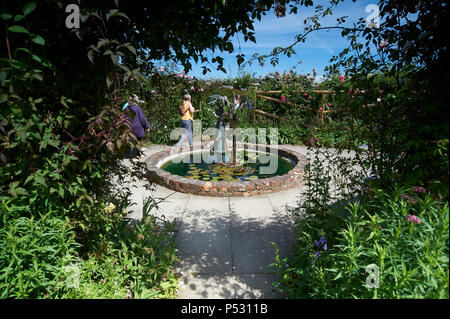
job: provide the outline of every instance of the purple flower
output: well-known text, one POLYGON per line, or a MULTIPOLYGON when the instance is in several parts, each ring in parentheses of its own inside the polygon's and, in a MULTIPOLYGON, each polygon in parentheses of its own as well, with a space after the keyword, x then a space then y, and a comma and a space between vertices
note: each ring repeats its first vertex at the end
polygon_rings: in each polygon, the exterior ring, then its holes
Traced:
POLYGON ((326 238, 324 237, 320 237, 319 240, 322 245, 326 244, 327 242, 326 238))
POLYGON ((316 258, 320 256, 320 252, 316 251, 318 252, 315 252, 315 254, 316 258))
POLYGON ((327 251, 327 245, 326 243, 323 247, 324 251, 327 251))
POLYGON ((412 186, 412 190, 415 192, 420 193, 426 193, 426 189, 424 187, 418 186, 412 186))
POLYGON ((401 194, 399 197, 399 198, 408 202, 409 203, 413 204, 418 202, 418 200, 411 196, 407 194, 401 194))
POLYGON ((314 240, 315 247, 318 247, 319 246, 319 242, 316 240, 314 240))
POLYGON ((414 224, 421 224, 422 222, 418 217, 414 215, 408 215, 410 214, 406 215, 406 219, 410 222, 414 224))

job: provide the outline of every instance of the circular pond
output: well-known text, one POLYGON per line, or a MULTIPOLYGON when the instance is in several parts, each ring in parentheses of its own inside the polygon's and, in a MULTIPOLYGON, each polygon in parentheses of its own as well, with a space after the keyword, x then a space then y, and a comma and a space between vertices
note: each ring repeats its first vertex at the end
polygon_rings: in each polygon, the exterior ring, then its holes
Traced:
POLYGON ((149 180, 176 191, 207 196, 249 196, 270 193, 293 187, 298 187, 302 185, 303 181, 304 167, 306 163, 306 157, 290 150, 245 143, 238 146, 237 161, 240 165, 229 165, 228 158, 224 158, 228 164, 219 163, 216 156, 206 150, 200 149, 185 153, 177 153, 172 147, 156 153, 146 159, 149 180))
MULTIPOLYGON (((274 155, 268 154, 260 156, 255 152, 250 152, 244 151, 237 157, 237 161, 241 165, 233 166, 225 164, 219 162, 217 156, 208 151, 204 151, 196 156, 192 153, 181 155, 164 163, 160 168, 172 174, 182 176, 191 179, 195 179, 205 181, 248 181, 268 178, 285 174, 292 169, 294 165, 288 160, 274 155), (272 170, 267 169, 269 165, 273 166, 272 170)), ((227 157, 224 162, 227 162, 227 157)))

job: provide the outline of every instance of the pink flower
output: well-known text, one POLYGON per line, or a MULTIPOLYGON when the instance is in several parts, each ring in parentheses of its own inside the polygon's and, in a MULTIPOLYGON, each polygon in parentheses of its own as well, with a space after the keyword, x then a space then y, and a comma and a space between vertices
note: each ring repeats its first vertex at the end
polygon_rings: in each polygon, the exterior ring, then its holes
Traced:
POLYGON ((194 86, 191 86, 190 90, 193 91, 195 90, 194 86))
POLYGON ((309 101, 311 98, 312 100, 312 96, 308 96, 309 101))
POLYGON ((351 98, 354 99, 354 96, 352 94, 351 98))
POLYGON ((418 186, 412 186, 412 190, 417 193, 426 193, 426 189, 424 187, 418 186))
POLYGON ((177 77, 182 78, 183 77, 181 73, 179 73, 178 72, 177 77))
POLYGON ((341 76, 343 75, 339 76, 339 81, 342 82, 345 80, 345 76, 341 76))
POLYGON ((401 199, 407 201, 407 203, 409 203, 413 204, 418 202, 418 200, 411 196, 407 194, 402 194, 398 197, 401 199))
POLYGON ((380 49, 385 47, 389 44, 386 42, 388 41, 382 40, 379 45, 379 47, 380 49))
POLYGON ((184 77, 184 78, 189 79, 190 78, 189 75, 186 74, 184 77))
POLYGON ((285 97, 283 94, 281 97, 281 103, 284 103, 285 101, 285 97))
POLYGON ((308 96, 308 92, 307 94, 306 92, 302 95, 307 96, 308 96))
POLYGON ((347 92, 352 93, 352 89, 348 89, 350 90, 347 92))
POLYGON ((152 95, 153 94, 156 94, 156 91, 155 90, 151 90, 152 95))
POLYGON ((174 82, 171 83, 174 85, 176 85, 176 83, 174 82))
POLYGON ((165 69, 163 69, 165 68, 160 66, 159 69, 161 72, 164 72, 165 69))
POLYGON ((320 106, 319 111, 322 112, 323 110, 322 106, 321 108, 320 106))
POLYGON ((287 99, 288 103, 290 100, 288 97, 287 99))
POLYGON ((205 90, 202 88, 200 88, 199 91, 202 92, 205 90))
POLYGON ((406 215, 406 219, 410 222, 414 224, 421 224, 422 222, 418 217, 414 215, 408 215, 410 214, 406 215))
POLYGON ((331 107, 333 105, 329 103, 329 104, 326 105, 329 107, 331 107))

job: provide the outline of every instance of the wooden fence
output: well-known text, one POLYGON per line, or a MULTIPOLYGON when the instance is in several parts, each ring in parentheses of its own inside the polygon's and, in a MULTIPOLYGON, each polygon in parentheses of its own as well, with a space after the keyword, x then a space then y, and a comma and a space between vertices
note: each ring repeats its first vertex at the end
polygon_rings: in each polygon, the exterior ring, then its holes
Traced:
MULTIPOLYGON (((254 95, 254 99, 253 120, 255 120, 255 114, 259 114, 280 120, 284 118, 273 114, 268 113, 257 109, 257 99, 260 98, 278 103, 287 105, 291 107, 295 107, 312 111, 317 112, 320 117, 322 124, 326 114, 331 112, 331 110, 327 109, 327 105, 325 102, 327 95, 336 93, 334 91, 324 90, 311 90, 310 92, 321 95, 321 106, 318 110, 314 110, 309 107, 285 101, 283 102, 279 99, 267 96, 267 94, 281 94, 283 91, 257 91, 257 86, 255 86, 254 95)), ((305 93, 305 91, 300 91, 301 94, 305 93)))

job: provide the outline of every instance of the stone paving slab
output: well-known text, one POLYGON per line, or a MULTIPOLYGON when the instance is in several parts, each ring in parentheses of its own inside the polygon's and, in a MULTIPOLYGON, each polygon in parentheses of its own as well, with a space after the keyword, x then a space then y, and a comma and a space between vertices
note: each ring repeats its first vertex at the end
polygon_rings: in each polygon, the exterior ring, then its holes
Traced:
POLYGON ((301 191, 302 193, 303 188, 293 188, 278 192, 272 193, 267 195, 269 199, 274 210, 280 215, 289 215, 290 210, 297 207, 301 204, 302 200, 301 191))
POLYGON ((229 238, 230 231, 228 218, 217 217, 213 217, 208 219, 200 219, 193 223, 186 223, 184 218, 178 232, 176 240, 180 252, 187 254, 200 254, 205 253, 215 255, 231 255, 231 242, 229 238))
POLYGON ((176 230, 179 230, 183 216, 184 211, 189 199, 188 197, 182 198, 177 199, 173 198, 169 198, 162 202, 158 204, 157 208, 152 210, 152 213, 156 216, 172 222, 176 222, 176 230))
POLYGON ((272 206, 268 196, 266 195, 259 195, 246 198, 230 197, 230 204, 231 214, 234 221, 261 220, 263 222, 269 222, 277 218, 277 214, 272 208, 272 206))
POLYGON ((276 245, 282 258, 288 255, 292 249, 292 245, 295 241, 295 237, 288 224, 279 219, 270 224, 260 221, 255 221, 239 223, 233 221, 233 226, 231 230, 233 257, 233 271, 237 274, 247 274, 266 273, 274 271, 268 266, 275 261, 275 247, 272 243, 276 245))
POLYGON ((184 276, 207 275, 216 275, 214 274, 231 275, 232 273, 232 266, 231 253, 218 255, 214 255, 210 253, 191 254, 187 254, 183 252, 179 254, 180 262, 176 265, 175 270, 184 276))
POLYGON ((272 288, 272 283, 277 279, 275 275, 271 274, 251 274, 247 275, 210 275, 184 276, 180 282, 181 291, 179 295, 179 299, 262 299, 285 298, 285 295, 272 288))

